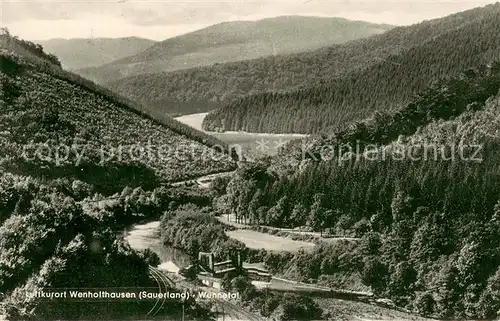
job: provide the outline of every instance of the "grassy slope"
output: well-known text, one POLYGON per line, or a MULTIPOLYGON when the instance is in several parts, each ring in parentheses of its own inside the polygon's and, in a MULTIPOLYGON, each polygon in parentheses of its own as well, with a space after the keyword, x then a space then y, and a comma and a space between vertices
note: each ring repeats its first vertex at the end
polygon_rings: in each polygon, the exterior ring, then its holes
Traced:
POLYGON ((148 49, 135 55, 118 60, 97 68, 89 68, 77 71, 82 75, 99 82, 107 82, 128 76, 165 71, 171 71, 234 61, 244 60, 279 54, 285 54, 316 49, 325 46, 340 43, 381 33, 393 27, 337 18, 304 17, 298 16, 285 16, 283 17, 263 19, 255 22, 241 21, 221 23, 196 31, 160 42, 148 49))
POLYGON ((311 249, 314 247, 314 243, 299 241, 258 232, 244 229, 230 231, 225 233, 232 238, 244 243, 248 248, 257 250, 264 249, 268 251, 283 251, 293 253, 295 253, 301 249, 306 251, 311 249))
POLYGON ((99 66, 129 56, 134 55, 146 49, 155 44, 155 41, 147 39, 135 37, 128 37, 124 38, 91 38, 61 39, 53 39, 35 42, 41 44, 46 52, 54 54, 60 59, 64 68, 72 70, 99 66))

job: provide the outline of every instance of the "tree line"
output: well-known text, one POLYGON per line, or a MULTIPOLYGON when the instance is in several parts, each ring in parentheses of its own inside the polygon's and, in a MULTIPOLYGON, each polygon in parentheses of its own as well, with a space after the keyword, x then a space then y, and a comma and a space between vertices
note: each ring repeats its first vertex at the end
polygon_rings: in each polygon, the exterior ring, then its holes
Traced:
POLYGON ((460 27, 451 29, 426 41, 404 49, 342 76, 333 78, 322 83, 283 92, 272 90, 257 94, 251 94, 228 102, 222 107, 210 113, 204 120, 204 128, 208 130, 242 130, 251 132, 298 133, 330 133, 342 129, 352 122, 366 118, 375 111, 388 111, 404 106, 422 91, 439 81, 445 80, 467 69, 488 64, 499 57, 497 53, 500 45, 500 37, 497 31, 500 26, 499 12, 488 12, 480 19, 474 20, 460 27))
POLYGON ((295 276, 307 280, 332 282, 337 285, 339 275, 351 276, 380 296, 391 298, 399 305, 424 315, 437 317, 494 318, 500 309, 499 293, 500 271, 500 223, 499 219, 500 197, 500 165, 497 115, 500 111, 498 72, 497 64, 481 71, 473 71, 421 95, 420 99, 393 113, 358 124, 326 141, 319 140, 310 146, 359 142, 362 146, 359 152, 363 157, 363 146, 375 143, 387 158, 348 157, 339 162, 338 158, 297 160, 284 153, 278 157, 242 166, 231 180, 216 180, 213 185, 218 198, 213 202, 220 212, 235 213, 239 221, 249 224, 291 228, 302 227, 335 235, 361 238, 361 243, 353 249, 350 244, 316 247, 313 253, 299 253, 281 269, 295 272, 295 276), (443 153, 437 158, 426 158, 423 146, 443 146, 443 153), (399 150, 412 148, 416 158, 398 158, 399 150), (472 152, 467 146, 480 146, 480 159, 471 159, 472 152))

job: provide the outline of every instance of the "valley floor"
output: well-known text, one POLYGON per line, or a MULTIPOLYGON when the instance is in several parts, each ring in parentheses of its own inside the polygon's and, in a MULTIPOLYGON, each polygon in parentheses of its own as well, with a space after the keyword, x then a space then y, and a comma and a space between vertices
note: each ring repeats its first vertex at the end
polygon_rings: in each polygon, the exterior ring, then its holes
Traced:
POLYGON ((291 235, 308 236, 317 240, 328 242, 333 242, 341 240, 354 241, 358 241, 361 239, 356 237, 340 236, 329 236, 323 233, 317 232, 300 230, 296 229, 286 228, 280 228, 269 226, 262 225, 256 226, 241 223, 237 223, 234 214, 223 214, 225 215, 217 216, 218 220, 227 225, 230 225, 239 229, 254 229, 255 227, 259 227, 264 228, 270 231, 283 232, 291 235))
POLYGON ((282 251, 294 253, 302 249, 307 251, 312 249, 315 245, 314 243, 293 240, 268 234, 246 229, 238 229, 240 230, 229 231, 226 233, 229 237, 242 242, 249 248, 258 250, 260 249, 264 249, 268 251, 282 251))
POLYGON ((202 131, 202 123, 204 119, 208 113, 199 113, 195 114, 191 114, 178 117, 175 119, 198 130, 202 131))
MULTIPOLYGON (((241 147, 242 150, 250 155, 274 155, 289 141, 307 137, 307 135, 297 134, 280 134, 262 133, 240 132, 229 131, 220 133, 218 132, 205 132, 228 144, 233 148, 241 147)), ((175 119, 198 130, 202 131, 202 124, 204 119, 208 113, 198 113, 178 117, 175 119)))

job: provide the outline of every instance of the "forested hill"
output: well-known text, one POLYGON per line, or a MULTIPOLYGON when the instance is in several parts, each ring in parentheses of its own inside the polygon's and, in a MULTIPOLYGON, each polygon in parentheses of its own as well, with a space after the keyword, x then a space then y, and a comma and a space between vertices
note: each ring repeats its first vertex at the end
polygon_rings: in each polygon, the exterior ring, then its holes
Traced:
POLYGON ((72 70, 91 67, 98 66, 129 56, 136 54, 146 49, 155 44, 155 41, 147 39, 135 37, 128 37, 126 38, 86 38, 64 39, 54 39, 39 41, 34 41, 43 47, 46 52, 56 55, 61 61, 64 68, 72 70))
MULTIPOLYGON (((106 166, 102 167, 98 162, 99 154, 105 148, 122 148, 122 154, 111 157, 110 163, 118 181, 130 179, 136 176, 135 170, 151 175, 161 181, 172 181, 217 171, 231 166, 226 157, 218 163, 208 156, 211 146, 225 146, 222 142, 195 130, 168 117, 144 113, 139 105, 130 103, 124 99, 80 77, 65 71, 48 60, 37 47, 26 47, 27 42, 2 34, 0 40, 2 47, 2 94, 4 105, 2 111, 3 141, 6 145, 3 152, 3 167, 22 172, 30 168, 31 174, 46 172, 49 176, 58 172, 79 176, 83 175, 90 179, 97 179, 93 174, 83 168, 106 170, 106 166), (32 164, 23 165, 22 147, 32 141, 37 144, 53 141, 56 147, 58 143, 71 145, 75 141, 89 148, 88 153, 78 166, 74 166, 75 154, 71 153, 71 158, 57 165, 59 169, 54 172, 49 160, 47 164, 41 162, 38 169, 32 164), (179 153, 188 158, 170 156, 168 150, 164 150, 165 155, 157 155, 161 146, 171 149, 179 148, 179 153), (16 47, 20 45, 28 48, 27 54, 18 55, 16 47), (126 148, 136 148, 142 155, 138 158, 126 148), (148 147, 155 157, 146 156, 144 152, 148 147), (130 178, 127 173, 126 167, 130 167, 130 178)), ((117 184, 117 181, 102 181, 103 184, 117 184)))
POLYGON ((500 3, 478 11, 480 14, 458 26, 445 30, 437 35, 431 35, 423 41, 403 50, 396 54, 389 55, 358 70, 353 70, 324 84, 282 93, 272 91, 260 94, 250 95, 229 103, 206 117, 204 125, 206 129, 244 130, 254 132, 289 132, 304 133, 331 132, 355 121, 366 117, 376 110, 389 110, 407 103, 413 96, 438 80, 454 75, 467 68, 487 63, 500 56, 500 3))
POLYGON ((352 126, 348 132, 339 132, 334 140, 317 142, 316 147, 324 146, 322 160, 313 161, 315 153, 296 153, 300 160, 289 161, 290 151, 276 158, 242 166, 220 194, 218 203, 226 211, 236 214, 237 219, 269 226, 292 228, 305 226, 327 234, 361 238, 354 250, 350 243, 326 242, 311 253, 300 253, 281 267, 292 277, 335 285, 344 280, 358 280, 372 289, 376 296, 392 299, 397 305, 425 316, 442 319, 497 319, 500 314, 500 61, 488 66, 481 66, 425 91, 411 103, 396 111, 383 114, 352 126))
MULTIPOLYGON (((270 57, 169 73, 161 73, 127 78, 108 84, 109 88, 130 98, 147 104, 150 108, 185 114, 206 111, 222 106, 237 97, 265 92, 276 92, 314 86, 351 74, 358 70, 379 64, 389 57, 425 43, 448 32, 475 22, 482 18, 488 11, 491 15, 498 14, 500 5, 493 5, 483 8, 478 8, 439 19, 424 22, 408 27, 398 27, 379 35, 305 53, 270 57)), ((222 120, 216 116, 208 123, 210 128, 216 128, 222 120)), ((245 114, 244 110, 237 109, 239 114, 245 114)), ((457 53, 449 58, 460 57, 457 53)), ((226 121, 231 123, 234 116, 226 121)), ((283 116, 281 112, 276 115, 283 116)))
POLYGON ((373 35, 389 30, 393 26, 329 17, 284 16, 254 21, 237 21, 220 23, 209 27, 162 41, 141 52, 96 68, 89 68, 77 71, 83 76, 101 83, 112 81, 128 76, 191 68, 235 61, 245 60, 274 55, 308 51, 373 35))
MULTIPOLYGON (((140 301, 128 303, 121 301, 103 302, 45 300, 32 296, 37 291, 61 291, 65 289, 102 289, 154 287, 158 285, 149 275, 149 267, 159 265, 159 259, 149 251, 137 252, 117 236, 127 225, 146 219, 157 219, 168 208, 196 198, 187 191, 169 186, 168 182, 219 171, 226 171, 236 167, 229 157, 212 151, 208 146, 215 141, 200 142, 209 138, 165 117, 162 124, 142 114, 123 99, 79 77, 63 70, 54 56, 45 54, 40 46, 11 36, 3 29, 0 38, 0 313, 9 320, 62 320, 142 318, 152 307, 151 302, 140 301)), ((159 314, 178 321, 184 303, 170 298, 163 309, 157 309, 159 314)), ((202 315, 203 309, 191 300, 186 308, 186 313, 202 315)))

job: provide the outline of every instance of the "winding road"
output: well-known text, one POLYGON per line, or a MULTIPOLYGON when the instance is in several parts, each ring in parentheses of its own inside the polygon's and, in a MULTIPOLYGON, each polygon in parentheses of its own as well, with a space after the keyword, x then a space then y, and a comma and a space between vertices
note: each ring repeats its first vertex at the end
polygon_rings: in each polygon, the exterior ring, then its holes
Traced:
MULTIPOLYGON (((259 225, 259 227, 267 228, 268 230, 272 230, 290 233, 291 234, 312 236, 324 241, 332 241, 343 240, 356 242, 362 240, 356 237, 338 236, 328 236, 320 232, 304 231, 288 228, 281 228, 270 226, 263 225, 259 225)), ((239 229, 251 229, 255 227, 249 224, 239 223, 235 222, 234 214, 223 214, 225 215, 218 216, 217 219, 224 224, 232 226, 239 229)))

